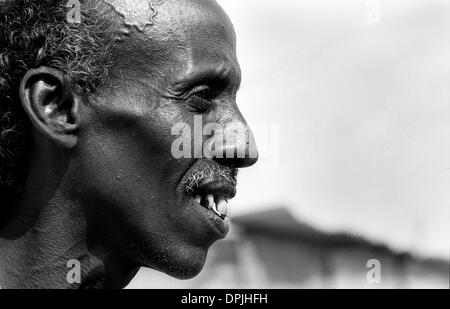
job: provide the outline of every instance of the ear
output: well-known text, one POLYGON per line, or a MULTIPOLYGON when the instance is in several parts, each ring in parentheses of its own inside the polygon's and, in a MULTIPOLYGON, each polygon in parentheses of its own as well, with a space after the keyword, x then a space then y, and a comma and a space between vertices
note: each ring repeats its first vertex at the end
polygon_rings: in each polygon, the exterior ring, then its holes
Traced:
POLYGON ((67 76, 61 71, 47 67, 42 67, 29 70, 25 75, 22 80, 20 88, 20 94, 21 102, 33 125, 49 139, 58 145, 67 148, 72 148, 77 144, 78 138, 77 134, 80 124, 80 109, 83 97, 81 88, 77 85, 67 76))

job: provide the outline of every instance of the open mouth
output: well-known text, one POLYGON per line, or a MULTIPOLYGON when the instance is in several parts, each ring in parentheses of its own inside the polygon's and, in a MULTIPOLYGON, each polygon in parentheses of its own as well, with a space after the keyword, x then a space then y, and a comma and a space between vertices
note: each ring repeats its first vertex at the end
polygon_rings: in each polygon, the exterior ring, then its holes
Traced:
POLYGON ((234 184, 230 183, 228 179, 223 179, 219 177, 214 179, 209 178, 196 185, 191 188, 190 194, 194 199, 199 206, 203 207, 212 212, 217 216, 223 220, 230 217, 230 212, 229 201, 234 197, 236 193, 236 189, 234 184))
POLYGON ((225 198, 221 196, 214 196, 213 194, 209 194, 205 196, 196 195, 195 198, 196 202, 201 206, 211 211, 212 211, 223 220, 228 217, 230 216, 229 206, 228 203, 228 199, 225 198))
POLYGON ((236 194, 236 170, 224 167, 214 162, 198 162, 184 181, 186 193, 193 198, 198 206, 210 211, 217 217, 223 220, 230 217, 230 211, 229 202, 236 194))

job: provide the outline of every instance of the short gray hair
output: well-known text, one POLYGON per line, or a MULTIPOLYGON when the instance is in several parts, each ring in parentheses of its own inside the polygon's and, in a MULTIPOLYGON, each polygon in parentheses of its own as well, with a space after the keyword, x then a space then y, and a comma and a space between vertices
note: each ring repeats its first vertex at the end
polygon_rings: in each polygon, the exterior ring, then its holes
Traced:
POLYGON ((113 43, 106 20, 100 17, 96 5, 86 3, 80 0, 82 11, 82 23, 76 24, 67 22, 66 17, 69 10, 66 6, 67 0, 0 0, 0 201, 16 196, 22 190, 27 171, 27 161, 30 148, 30 123, 21 105, 19 97, 19 88, 21 80, 26 72, 30 69, 45 65, 62 71, 68 75, 82 87, 87 94, 94 92, 97 87, 106 81, 111 63, 110 47, 113 43))

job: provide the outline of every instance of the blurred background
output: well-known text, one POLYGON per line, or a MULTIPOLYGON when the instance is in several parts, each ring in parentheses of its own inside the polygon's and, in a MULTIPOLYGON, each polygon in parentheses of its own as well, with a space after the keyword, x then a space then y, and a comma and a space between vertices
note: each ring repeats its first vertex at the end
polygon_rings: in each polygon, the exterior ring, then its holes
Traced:
POLYGON ((192 280, 180 281, 149 269, 142 269, 128 288, 381 288, 449 287, 450 201, 450 53, 449 0, 219 0, 235 25, 238 39, 238 53, 244 78, 237 102, 256 135, 260 152, 260 162, 253 168, 241 171, 237 197, 231 202, 233 222, 230 236, 212 246, 204 271, 192 280))

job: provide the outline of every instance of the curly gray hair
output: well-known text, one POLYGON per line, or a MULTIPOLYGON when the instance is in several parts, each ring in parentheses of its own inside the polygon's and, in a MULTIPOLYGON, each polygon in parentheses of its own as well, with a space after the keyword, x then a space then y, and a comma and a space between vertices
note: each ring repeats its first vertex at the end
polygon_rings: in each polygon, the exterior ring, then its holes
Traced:
POLYGON ((69 10, 66 6, 67 0, 0 0, 0 201, 14 197, 22 190, 27 171, 27 160, 30 149, 30 123, 21 105, 19 97, 19 87, 22 78, 29 69, 41 66, 49 66, 60 70, 67 74, 83 88, 88 95, 107 79, 108 71, 111 65, 110 47, 114 40, 108 35, 108 26, 104 18, 100 17, 95 4, 89 3, 82 3, 82 22, 78 24, 73 24, 66 21, 66 17, 69 10))

